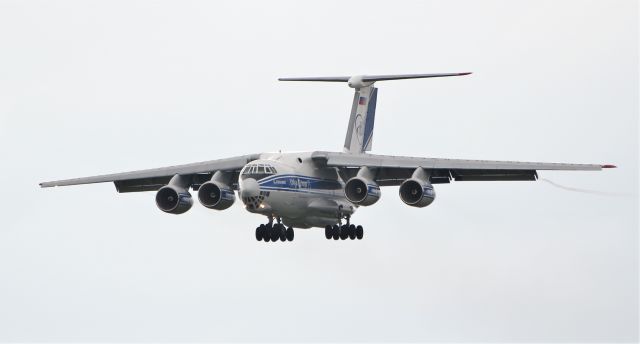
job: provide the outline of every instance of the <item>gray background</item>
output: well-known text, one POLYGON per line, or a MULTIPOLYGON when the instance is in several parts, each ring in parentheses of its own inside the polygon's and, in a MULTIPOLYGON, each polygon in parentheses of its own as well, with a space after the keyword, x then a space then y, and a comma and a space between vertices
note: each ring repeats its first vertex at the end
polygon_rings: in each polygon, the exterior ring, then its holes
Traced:
POLYGON ((198 340, 555 341, 638 341, 638 4, 634 1, 535 1, 347 2, 174 2, 156 1, 50 2, 0 1, 0 183, 0 341, 194 341, 198 340), (568 186, 627 194, 606 196, 565 191, 543 182, 463 182, 437 186, 438 200, 426 209, 404 207, 395 188, 384 189, 380 203, 359 211, 353 220, 366 228, 363 242, 327 242, 321 230, 299 231, 293 244, 255 242, 253 230, 264 218, 246 213, 239 204, 222 213, 197 206, 182 216, 165 215, 154 206, 154 193, 116 194, 112 183, 45 190, 36 187, 40 181, 163 166, 263 151, 292 150, 341 150, 353 92, 344 85, 277 83, 278 76, 334 75, 474 71, 467 77, 380 83, 373 153, 421 156, 619 164, 619 169, 600 172, 543 172, 540 176, 568 186))

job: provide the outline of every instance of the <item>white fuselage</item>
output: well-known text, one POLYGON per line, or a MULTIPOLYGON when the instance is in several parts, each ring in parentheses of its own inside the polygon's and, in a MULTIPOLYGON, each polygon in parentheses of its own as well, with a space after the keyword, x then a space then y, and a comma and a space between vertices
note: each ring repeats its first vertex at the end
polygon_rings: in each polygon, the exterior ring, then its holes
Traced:
POLYGON ((241 170, 238 183, 240 197, 247 211, 276 218, 281 218, 285 225, 299 228, 322 227, 336 224, 345 216, 349 216, 355 212, 356 206, 347 200, 344 193, 344 182, 337 172, 336 168, 329 167, 321 168, 317 167, 311 159, 309 152, 304 153, 263 153, 259 159, 248 164, 241 170))

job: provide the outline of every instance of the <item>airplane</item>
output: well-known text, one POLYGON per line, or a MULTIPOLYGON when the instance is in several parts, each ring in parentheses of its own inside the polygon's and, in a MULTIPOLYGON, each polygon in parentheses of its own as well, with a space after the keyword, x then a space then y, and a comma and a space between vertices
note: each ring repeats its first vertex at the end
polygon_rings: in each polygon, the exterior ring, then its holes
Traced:
POLYGON ((320 151, 285 153, 261 153, 166 167, 39 183, 42 188, 61 186, 113 182, 118 193, 156 191, 155 201, 159 209, 168 214, 183 214, 191 208, 194 202, 189 188, 196 192, 200 204, 209 209, 226 210, 234 204, 237 193, 248 212, 267 217, 267 222, 255 228, 255 239, 265 242, 294 241, 294 229, 325 228, 325 239, 342 240, 363 239, 364 228, 350 221, 357 208, 374 205, 381 197, 381 186, 399 186, 399 197, 407 206, 423 208, 433 203, 436 195, 433 185, 461 181, 536 181, 540 170, 594 171, 617 166, 606 164, 583 164, 472 160, 393 156, 371 154, 378 90, 374 85, 378 81, 442 77, 463 76, 472 73, 439 73, 434 74, 366 75, 329 77, 298 77, 277 79, 281 81, 344 82, 355 90, 344 145, 343 152, 320 151))

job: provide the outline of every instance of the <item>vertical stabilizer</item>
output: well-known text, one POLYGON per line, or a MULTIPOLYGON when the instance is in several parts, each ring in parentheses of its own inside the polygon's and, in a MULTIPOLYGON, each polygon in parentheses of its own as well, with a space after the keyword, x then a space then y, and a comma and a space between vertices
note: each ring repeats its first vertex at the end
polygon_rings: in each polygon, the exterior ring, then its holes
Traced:
POLYGON ((344 148, 344 152, 355 152, 359 153, 371 150, 374 125, 377 96, 377 89, 372 85, 355 89, 349 123, 345 139, 344 148))

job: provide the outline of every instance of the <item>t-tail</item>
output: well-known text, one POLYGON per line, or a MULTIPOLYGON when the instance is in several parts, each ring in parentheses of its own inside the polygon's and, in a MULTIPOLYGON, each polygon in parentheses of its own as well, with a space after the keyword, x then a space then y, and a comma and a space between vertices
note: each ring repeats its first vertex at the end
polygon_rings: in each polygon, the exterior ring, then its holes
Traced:
POLYGON ((371 150, 377 98, 377 88, 372 85, 377 81, 440 77, 457 76, 472 74, 468 72, 466 73, 413 74, 389 75, 365 75, 359 76, 317 77, 278 78, 281 81, 310 81, 333 82, 347 82, 348 86, 355 89, 348 127, 345 139, 344 148, 344 152, 363 153, 371 150))

